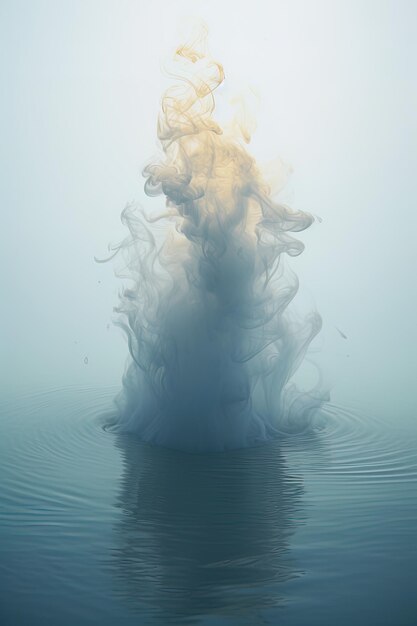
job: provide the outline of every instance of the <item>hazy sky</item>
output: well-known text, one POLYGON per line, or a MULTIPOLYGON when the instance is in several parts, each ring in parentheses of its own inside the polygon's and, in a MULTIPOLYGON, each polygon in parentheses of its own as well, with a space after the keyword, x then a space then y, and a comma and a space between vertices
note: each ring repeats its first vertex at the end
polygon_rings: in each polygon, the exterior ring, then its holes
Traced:
POLYGON ((135 199, 156 210, 164 200, 144 197, 141 169, 157 150, 156 121, 161 93, 168 83, 161 70, 181 38, 190 16, 203 18, 209 26, 211 52, 224 66, 227 79, 221 98, 250 87, 259 95, 258 127, 250 149, 262 163, 278 155, 295 169, 286 196, 294 206, 320 216, 323 220, 301 236, 307 247, 303 255, 291 263, 300 278, 302 298, 318 309, 324 321, 319 358, 336 400, 407 412, 415 405, 416 287, 415 225, 417 144, 415 61, 417 57, 417 2, 396 0, 225 1, 37 0, 0 3, 2 159, 1 184, 2 230, 2 387, 118 384, 128 350, 118 329, 108 328, 119 285, 111 264, 97 265, 92 257, 106 255, 107 245, 125 236, 118 217, 126 202, 135 199))

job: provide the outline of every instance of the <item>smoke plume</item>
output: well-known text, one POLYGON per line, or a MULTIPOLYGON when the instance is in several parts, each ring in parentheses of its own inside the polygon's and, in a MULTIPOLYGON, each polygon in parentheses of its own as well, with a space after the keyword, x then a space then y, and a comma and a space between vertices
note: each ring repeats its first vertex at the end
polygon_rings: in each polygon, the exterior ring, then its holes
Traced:
POLYGON ((301 323, 292 316, 288 308, 298 289, 298 281, 292 273, 284 272, 282 257, 299 255, 305 246, 292 235, 312 225, 312 216, 275 201, 254 160, 245 149, 250 134, 243 115, 224 130, 214 119, 215 93, 224 80, 223 67, 207 53, 205 36, 201 36, 176 51, 176 83, 164 93, 158 123, 158 136, 163 149, 163 159, 145 167, 145 190, 149 196, 165 196, 165 207, 158 215, 148 215, 134 205, 126 206, 121 219, 130 232, 116 249, 124 258, 124 276, 129 282, 120 295, 118 324, 126 331, 131 358, 123 379, 123 389, 116 399, 117 415, 114 427, 121 431, 134 431, 146 442, 193 451, 224 450, 258 444, 276 437, 281 433, 305 428, 322 401, 318 392, 300 392, 290 381, 310 343, 321 327, 320 317, 315 312, 301 323))

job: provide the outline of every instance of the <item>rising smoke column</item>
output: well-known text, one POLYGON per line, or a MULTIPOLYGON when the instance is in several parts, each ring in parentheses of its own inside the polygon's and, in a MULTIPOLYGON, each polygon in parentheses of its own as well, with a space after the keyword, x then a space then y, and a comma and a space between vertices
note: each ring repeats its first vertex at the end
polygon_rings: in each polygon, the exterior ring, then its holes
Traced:
POLYGON ((164 93, 158 124, 158 135, 164 154, 163 159, 144 168, 148 196, 165 195, 167 207, 158 215, 147 215, 132 204, 123 211, 122 218, 130 233, 117 249, 124 255, 125 275, 131 283, 120 295, 118 324, 126 331, 131 358, 123 380, 123 389, 116 399, 117 413, 115 428, 121 431, 132 431, 148 442, 192 451, 223 450, 257 444, 275 437, 284 431, 303 428, 322 401, 317 393, 300 393, 289 381, 321 325, 320 317, 314 312, 301 324, 293 320, 287 308, 299 288, 297 278, 283 273, 283 255, 298 256, 305 246, 291 234, 308 228, 313 220, 312 216, 273 201, 256 163, 243 146, 249 138, 242 122, 225 131, 213 119, 215 104, 214 93, 224 80, 223 68, 208 55, 204 36, 176 51, 177 83, 164 93))

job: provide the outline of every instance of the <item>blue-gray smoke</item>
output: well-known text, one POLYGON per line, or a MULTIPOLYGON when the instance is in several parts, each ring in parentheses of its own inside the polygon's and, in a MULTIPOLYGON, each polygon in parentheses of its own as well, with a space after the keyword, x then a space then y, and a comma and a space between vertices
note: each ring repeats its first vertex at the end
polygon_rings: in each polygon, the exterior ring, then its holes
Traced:
POLYGON ((145 188, 149 196, 166 195, 166 208, 160 216, 147 216, 135 206, 128 206, 122 214, 122 220, 129 230, 129 235, 116 250, 123 255, 129 286, 122 291, 118 308, 119 322, 128 337, 131 360, 123 380, 123 388, 116 400, 117 410, 116 429, 136 432, 146 442, 194 451, 223 450, 253 445, 274 438, 284 431, 304 429, 323 398, 317 391, 300 393, 290 381, 310 343, 321 327, 320 317, 315 312, 300 324, 291 316, 287 308, 299 288, 297 278, 283 271, 283 255, 297 256, 304 246, 291 234, 309 227, 313 220, 312 216, 275 202, 254 161, 235 132, 222 130, 213 119, 214 91, 224 79, 223 68, 206 54, 204 41, 177 50, 178 83, 164 94, 158 126, 158 135, 164 151, 162 160, 147 167, 145 188))

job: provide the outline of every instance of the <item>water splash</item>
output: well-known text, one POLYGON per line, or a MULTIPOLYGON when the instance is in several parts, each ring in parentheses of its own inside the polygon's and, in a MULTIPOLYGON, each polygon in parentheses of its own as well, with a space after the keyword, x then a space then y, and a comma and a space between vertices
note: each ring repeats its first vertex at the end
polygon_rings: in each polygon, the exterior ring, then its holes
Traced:
POLYGON ((166 209, 159 215, 148 215, 134 205, 128 205, 121 215, 130 235, 114 250, 123 254, 125 264, 123 276, 131 282, 120 295, 118 324, 125 330, 128 339, 131 361, 124 376, 123 389, 116 399, 117 411, 115 429, 137 432, 144 441, 193 451, 223 450, 257 444, 275 437, 282 431, 303 429, 324 398, 317 390, 301 393, 290 381, 310 343, 321 327, 321 319, 316 312, 300 323, 287 310, 299 287, 296 275, 284 272, 283 255, 298 256, 305 246, 291 234, 306 229, 314 221, 312 216, 274 201, 257 165, 244 146, 250 139, 249 126, 242 115, 227 128, 221 128, 213 117, 215 106, 214 92, 224 81, 223 67, 208 54, 205 34, 176 50, 176 84, 164 93, 158 124, 158 135, 164 154, 162 160, 147 166, 145 190, 149 196, 166 195, 166 209))

